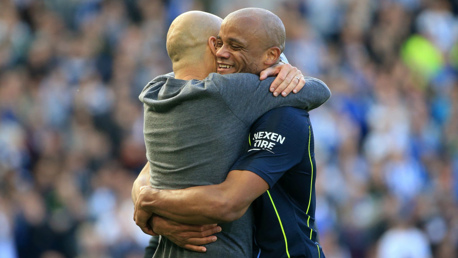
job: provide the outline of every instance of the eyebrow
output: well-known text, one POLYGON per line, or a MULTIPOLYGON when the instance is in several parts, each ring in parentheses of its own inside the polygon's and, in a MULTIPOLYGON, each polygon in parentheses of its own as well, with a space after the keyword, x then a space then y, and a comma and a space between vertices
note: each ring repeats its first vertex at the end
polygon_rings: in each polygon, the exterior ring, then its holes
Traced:
MULTIPOLYGON (((235 38, 231 38, 231 37, 226 40, 230 42, 232 43, 232 42, 242 45, 244 45, 244 43, 239 40, 235 38)), ((222 40, 222 39, 218 34, 217 38, 218 40, 222 40)))

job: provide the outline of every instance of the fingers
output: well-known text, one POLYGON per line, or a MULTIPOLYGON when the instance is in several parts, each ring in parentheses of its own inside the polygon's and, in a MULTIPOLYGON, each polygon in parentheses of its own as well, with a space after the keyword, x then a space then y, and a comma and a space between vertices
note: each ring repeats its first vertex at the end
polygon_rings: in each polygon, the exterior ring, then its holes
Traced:
POLYGON ((153 230, 151 225, 153 213, 146 212, 142 209, 137 206, 139 205, 135 205, 134 214, 134 220, 137 226, 145 233, 154 236, 156 235, 153 230))
POLYGON ((219 226, 216 226, 209 228, 201 232, 200 231, 201 237, 205 237, 210 236, 214 234, 218 233, 222 231, 222 228, 219 226))
POLYGON ((301 71, 298 70, 295 75, 291 82, 287 87, 287 88, 283 90, 282 95, 282 96, 286 96, 290 93, 292 92, 296 93, 302 89, 305 84, 305 79, 302 74, 301 71))
POLYGON ((151 223, 151 219, 153 215, 153 213, 150 208, 149 204, 151 200, 151 196, 150 192, 158 191, 150 186, 142 186, 139 193, 138 197, 134 206, 134 220, 137 226, 139 226, 142 231, 147 234, 152 235, 156 235, 153 230, 151 223))
POLYGON ((215 224, 201 226, 195 225, 189 225, 181 224, 177 226, 174 229, 175 232, 182 232, 183 236, 185 236, 189 238, 198 237, 206 237, 222 231, 221 230, 223 229, 215 224))
POLYGON ((201 231, 184 231, 180 234, 184 237, 189 238, 203 238, 208 237, 214 234, 221 232, 222 228, 218 226, 214 226, 216 227, 211 228, 201 231))
POLYGON ((202 245, 205 245, 217 241, 217 237, 215 236, 201 237, 190 238, 184 237, 180 237, 176 235, 177 236, 170 237, 172 236, 167 236, 171 241, 184 248, 192 251, 201 252, 206 252, 206 247, 202 245))
MULTIPOLYGON (((282 86, 282 85, 288 78, 288 76, 292 69, 298 69, 288 64, 284 64, 282 65, 277 67, 276 69, 278 69, 278 74, 276 78, 272 83, 270 87, 270 91, 273 92, 274 96, 278 96, 283 89, 281 88, 279 90, 279 86, 280 87, 286 88, 286 86, 282 86)), ((289 76, 291 77, 290 79, 291 81, 292 75, 289 76)), ((289 83, 289 81, 288 82, 287 86, 289 83)))
POLYGON ((157 236, 151 228, 145 227, 140 227, 144 233, 152 236, 157 236))
POLYGON ((152 236, 156 236, 158 234, 155 234, 151 227, 150 228, 149 224, 145 223, 146 224, 140 223, 136 223, 144 233, 145 233, 152 236))
POLYGON ((300 81, 301 77, 297 76, 297 74, 301 72, 295 67, 291 67, 293 68, 287 70, 283 69, 279 74, 276 79, 272 84, 273 85, 279 79, 279 83, 282 78, 283 79, 280 84, 276 88, 273 93, 274 96, 277 96, 281 94, 283 96, 287 96, 297 85, 300 81), (282 73, 288 73, 283 78, 282 73))
POLYGON ((206 225, 202 225, 198 227, 200 227, 200 231, 205 231, 211 229, 220 228, 222 227, 220 227, 216 224, 208 224, 206 225))
POLYGON ((293 90, 293 93, 296 93, 300 91, 304 87, 306 82, 304 77, 301 73, 300 80, 300 81, 293 90))
POLYGON ((137 226, 145 233, 151 235, 156 235, 152 229, 149 222, 151 215, 140 210, 136 210, 135 212, 134 219, 136 223, 137 226))
POLYGON ((260 73, 260 80, 263 80, 270 76, 274 76, 278 74, 280 70, 279 68, 281 67, 277 66, 272 66, 274 67, 269 67, 264 70, 260 73))
POLYGON ((305 83, 305 79, 301 71, 294 67, 289 64, 283 64, 270 67, 264 70, 260 74, 260 79, 263 80, 267 78, 268 76, 272 76, 277 75, 276 79, 271 83, 270 90, 273 94, 275 96, 281 95, 285 97, 292 92, 296 93, 300 91, 304 87, 305 83))
MULTIPOLYGON (((179 246, 192 251, 199 252, 206 252, 206 248, 202 246, 216 241, 217 237, 212 234, 219 233, 223 229, 215 224, 205 225, 191 225, 183 224, 165 219, 159 218, 161 219, 155 219, 156 227, 158 224, 162 224, 162 226, 167 226, 166 230, 164 230, 163 235, 173 242, 179 246)), ((153 217, 156 218, 157 216, 153 217)))
POLYGON ((217 237, 215 236, 209 236, 211 237, 201 238, 195 238, 189 239, 187 240, 187 244, 184 244, 182 247, 189 250, 197 252, 206 252, 206 247, 202 245, 204 245, 215 242, 217 239, 217 237))
POLYGON ((158 234, 154 231, 154 225, 153 221, 154 217, 157 217, 157 215, 152 215, 154 216, 151 216, 147 223, 148 227, 148 229, 151 229, 151 233, 153 233, 150 235, 156 236, 160 235, 158 234))
POLYGON ((187 249, 191 251, 204 253, 205 251, 206 253, 206 247, 202 246, 198 246, 187 244, 183 246, 181 246, 185 249, 187 249))
POLYGON ((194 245, 203 245, 215 242, 217 239, 217 237, 215 236, 207 236, 209 237, 199 238, 191 238, 187 239, 187 244, 194 245))

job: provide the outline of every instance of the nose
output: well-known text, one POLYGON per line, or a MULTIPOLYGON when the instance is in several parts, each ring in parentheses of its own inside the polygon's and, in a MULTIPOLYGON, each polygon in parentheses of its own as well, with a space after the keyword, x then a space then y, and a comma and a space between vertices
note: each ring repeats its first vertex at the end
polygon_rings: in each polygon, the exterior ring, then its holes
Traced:
POLYGON ((221 58, 225 58, 225 59, 229 58, 230 54, 226 46, 224 44, 221 46, 222 47, 218 49, 216 53, 216 57, 221 58))

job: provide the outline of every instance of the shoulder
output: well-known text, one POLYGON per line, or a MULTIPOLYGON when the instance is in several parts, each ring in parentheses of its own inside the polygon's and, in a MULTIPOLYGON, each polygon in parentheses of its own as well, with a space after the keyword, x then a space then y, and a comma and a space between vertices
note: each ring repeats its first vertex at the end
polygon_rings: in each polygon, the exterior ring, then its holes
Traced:
POLYGON ((247 73, 223 74, 225 75, 215 73, 211 73, 204 81, 210 81, 218 85, 218 86, 235 85, 241 86, 250 85, 255 85, 257 86, 265 82, 270 84, 273 80, 273 78, 269 78, 265 80, 261 81, 260 80, 258 75, 247 73))
POLYGON ((140 96, 144 95, 143 93, 154 89, 163 86, 169 78, 174 78, 174 74, 173 72, 171 73, 160 75, 156 77, 152 80, 147 83, 144 87, 140 96))
POLYGON ((154 79, 147 83, 148 84, 144 87, 147 88, 149 86, 154 85, 158 83, 162 84, 166 82, 169 78, 174 78, 174 74, 172 71, 171 73, 163 74, 156 77, 154 79))
POLYGON ((143 89, 139 96, 140 101, 147 104, 151 104, 151 101, 162 100, 166 100, 181 94, 186 94, 193 91, 191 90, 194 88, 202 87, 203 83, 197 80, 185 80, 175 79, 172 75, 174 74, 168 74, 164 75, 161 75, 155 78, 146 85, 143 89))
POLYGON ((237 80, 244 79, 255 80, 259 80, 259 76, 255 75, 256 74, 244 73, 225 74, 211 73, 207 76, 206 80, 207 79, 214 80, 237 80))
POLYGON ((286 107, 281 107, 273 109, 265 113, 261 118, 268 119, 278 119, 285 120, 293 122, 297 120, 303 120, 308 118, 309 114, 306 110, 293 107, 289 106, 284 106, 286 107))
POLYGON ((257 128, 261 127, 265 127, 273 129, 281 130, 285 130, 289 131, 296 130, 296 132, 303 132, 307 130, 310 124, 308 112, 305 110, 287 106, 289 107, 282 107, 273 109, 269 111, 260 117, 254 124, 252 129, 256 130, 257 128))

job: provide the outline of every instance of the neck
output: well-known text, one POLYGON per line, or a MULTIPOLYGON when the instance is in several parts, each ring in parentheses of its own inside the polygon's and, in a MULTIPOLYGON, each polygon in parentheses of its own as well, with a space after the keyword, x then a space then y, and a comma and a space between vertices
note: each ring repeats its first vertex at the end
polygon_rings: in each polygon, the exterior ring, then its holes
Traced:
POLYGON ((206 78, 206 76, 205 75, 196 73, 191 71, 184 71, 178 70, 180 71, 175 71, 175 77, 176 79, 187 80, 193 80, 191 79, 202 80, 206 78))
POLYGON ((189 80, 194 79, 201 80, 205 79, 208 75, 209 73, 204 66, 192 64, 186 65, 181 65, 179 66, 174 64, 173 66, 173 70, 175 74, 175 78, 178 79, 185 80, 189 80))

